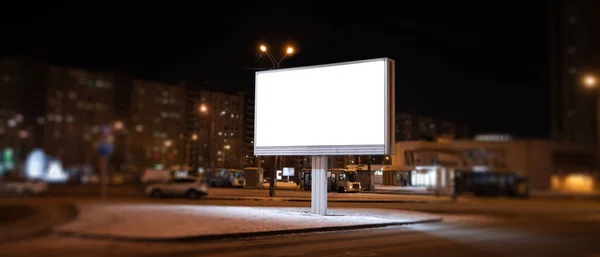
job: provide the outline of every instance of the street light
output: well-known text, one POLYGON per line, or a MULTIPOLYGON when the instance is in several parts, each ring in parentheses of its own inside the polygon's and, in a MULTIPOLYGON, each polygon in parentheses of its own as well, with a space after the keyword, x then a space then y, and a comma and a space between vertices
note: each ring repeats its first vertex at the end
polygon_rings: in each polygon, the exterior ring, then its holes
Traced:
MULTIPOLYGON (((285 53, 278 62, 271 53, 270 53, 265 45, 260 45, 259 49, 264 53, 265 53, 270 60, 272 64, 272 69, 277 69, 281 67, 281 62, 287 57, 293 54, 295 50, 292 46, 288 46, 285 51, 285 53)), ((276 173, 277 161, 277 156, 274 156, 274 163, 273 170, 270 177, 270 181, 269 196, 274 198, 275 194, 276 173)), ((259 168, 260 166, 260 158, 259 160, 259 168)), ((282 160, 283 162, 283 156, 282 158, 281 156, 282 160)))
POLYGON ((201 113, 205 113, 207 112, 207 108, 206 105, 203 104, 199 106, 199 110, 201 113))
POLYGON ((592 88, 596 87, 597 83, 597 80, 595 76, 593 75, 587 75, 583 77, 583 83, 586 87, 591 88, 592 88))
POLYGON ((596 130, 596 164, 597 168, 600 168, 600 90, 597 86, 597 77, 592 74, 588 74, 581 78, 583 79, 582 80, 583 86, 584 86, 591 89, 594 88, 596 89, 596 130))
POLYGON ((295 50, 292 46, 288 46, 286 49, 285 54, 278 60, 269 52, 267 47, 264 45, 260 45, 259 48, 261 52, 265 53, 270 60, 272 64, 272 67, 273 69, 280 68, 281 64, 282 61, 287 57, 288 57, 293 54, 295 50))
POLYGON ((115 130, 119 130, 123 129, 124 125, 123 122, 120 121, 116 121, 113 125, 113 126, 115 130))

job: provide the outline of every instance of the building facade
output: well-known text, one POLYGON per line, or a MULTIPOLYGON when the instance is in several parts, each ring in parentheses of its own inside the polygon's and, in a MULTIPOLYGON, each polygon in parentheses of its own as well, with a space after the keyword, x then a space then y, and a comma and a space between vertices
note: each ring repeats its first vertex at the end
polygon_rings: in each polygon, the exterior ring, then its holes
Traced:
POLYGON ((185 154, 185 144, 186 122, 185 118, 186 110, 186 91, 183 86, 162 84, 157 82, 140 80, 133 80, 131 108, 131 123, 128 143, 132 161, 136 166, 141 168, 160 167, 167 167, 184 164, 185 154))
POLYGON ((253 167, 258 165, 258 160, 254 155, 254 133, 255 101, 255 91, 249 91, 244 93, 244 106, 243 141, 243 150, 244 166, 253 167))
POLYGON ((44 123, 44 148, 47 154, 61 159, 65 167, 73 165, 90 164, 97 164, 97 147, 99 143, 102 126, 109 125, 115 121, 114 108, 114 98, 115 90, 114 77, 108 73, 95 73, 77 69, 70 69, 58 67, 50 67, 47 79, 45 100, 46 108, 44 123))
POLYGON ((396 113, 395 128, 395 135, 396 141, 427 140, 431 141, 444 140, 462 139, 470 137, 470 132, 467 125, 452 121, 425 116, 418 115, 417 113, 401 112, 396 113))
POLYGON ((200 95, 200 99, 198 107, 200 119, 197 139, 199 144, 198 159, 199 165, 203 167, 213 167, 242 168, 244 161, 242 157, 243 145, 244 105, 243 94, 230 94, 202 91, 200 95))
POLYGON ((597 16, 595 12, 600 6, 596 1, 572 0, 549 0, 548 4, 549 80, 551 88, 551 114, 551 137, 555 139, 587 144, 593 144, 596 140, 596 113, 595 90, 585 87, 582 81, 585 76, 590 74, 598 76, 600 69, 600 52, 597 46, 600 42, 597 31, 599 27, 597 16))

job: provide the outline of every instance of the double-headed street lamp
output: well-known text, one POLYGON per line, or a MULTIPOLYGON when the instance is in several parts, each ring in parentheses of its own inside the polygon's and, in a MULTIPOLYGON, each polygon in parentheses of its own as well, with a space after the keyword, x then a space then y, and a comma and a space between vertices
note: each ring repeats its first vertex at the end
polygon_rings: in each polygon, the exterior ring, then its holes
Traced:
POLYGON ((285 54, 278 60, 269 52, 267 47, 264 45, 260 45, 259 50, 263 53, 269 58, 272 64, 272 68, 275 69, 280 68, 281 64, 282 61, 286 58, 290 56, 294 53, 294 48, 290 46, 286 47, 285 54))
MULTIPOLYGON (((289 46, 287 47, 283 56, 278 60, 268 51, 268 48, 264 45, 260 45, 259 47, 260 51, 264 53, 270 60, 272 64, 272 69, 277 69, 281 67, 281 62, 288 57, 292 55, 295 51, 293 47, 289 46)), ((277 163, 277 156, 274 156, 274 162, 273 169, 270 176, 270 181, 269 194, 270 198, 275 196, 275 190, 277 163)), ((260 165, 260 159, 258 159, 258 165, 260 165)))

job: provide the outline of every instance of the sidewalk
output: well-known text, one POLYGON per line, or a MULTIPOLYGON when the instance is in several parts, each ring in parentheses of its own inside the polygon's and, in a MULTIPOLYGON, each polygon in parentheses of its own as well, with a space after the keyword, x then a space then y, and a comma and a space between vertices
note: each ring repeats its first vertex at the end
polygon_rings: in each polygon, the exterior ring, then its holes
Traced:
POLYGON ((276 208, 254 207, 175 205, 145 204, 112 204, 106 205, 87 204, 79 206, 79 217, 71 223, 55 228, 57 235, 118 240, 149 241, 181 241, 247 237, 355 229, 433 222, 438 222, 442 219, 438 216, 415 212, 372 209, 354 209, 330 208, 327 216, 322 216, 310 214, 310 208, 276 208))

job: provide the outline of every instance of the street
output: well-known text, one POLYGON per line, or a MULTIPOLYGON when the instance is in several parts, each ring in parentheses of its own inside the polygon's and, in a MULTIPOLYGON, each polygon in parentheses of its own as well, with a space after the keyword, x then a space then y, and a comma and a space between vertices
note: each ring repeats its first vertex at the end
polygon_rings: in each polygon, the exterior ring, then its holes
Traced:
MULTIPOLYGON (((50 234, 0 245, 0 256, 285 256, 498 256, 600 256, 600 247, 595 240, 600 237, 600 204, 588 201, 545 200, 529 199, 517 200, 493 199, 476 199, 454 203, 403 203, 399 204, 381 203, 329 203, 333 207, 395 209, 413 210, 441 214, 445 221, 437 223, 358 230, 301 234, 228 240, 204 241, 181 243, 147 243, 84 239, 50 234)), ((311 205, 306 202, 269 201, 157 199, 130 195, 120 196, 112 195, 106 202, 149 203, 180 205, 222 205, 304 207, 311 205)), ((26 203, 33 205, 70 202, 99 202, 99 196, 52 197, 30 198, 9 197, 0 198, 0 204, 26 203)), ((262 190, 240 189, 227 189, 243 194, 262 190)))

